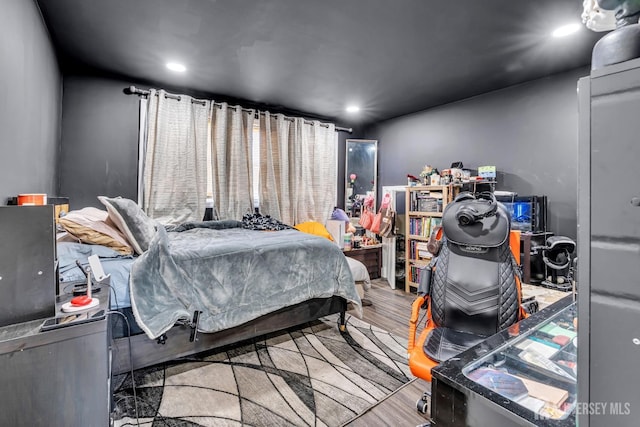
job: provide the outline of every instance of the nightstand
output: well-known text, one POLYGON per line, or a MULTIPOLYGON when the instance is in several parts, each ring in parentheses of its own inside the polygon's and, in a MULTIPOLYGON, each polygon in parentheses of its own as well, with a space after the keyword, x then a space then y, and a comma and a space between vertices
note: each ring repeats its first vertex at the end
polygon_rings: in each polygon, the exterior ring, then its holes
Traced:
POLYGON ((382 253, 382 245, 372 245, 346 251, 342 252, 347 256, 353 258, 363 263, 366 267, 369 273, 370 279, 378 279, 381 275, 382 253))
MULTIPOLYGON (((3 425, 58 426, 90 426, 103 427, 109 425, 111 387, 110 382, 110 361, 108 315, 100 318, 41 332, 42 319, 10 325, 0 328, 0 417, 3 425)), ((101 298, 100 305, 92 310, 108 310, 108 291, 103 291, 96 297, 101 298)), ((58 298, 56 304, 58 316, 60 305, 70 299, 70 294, 58 298)))

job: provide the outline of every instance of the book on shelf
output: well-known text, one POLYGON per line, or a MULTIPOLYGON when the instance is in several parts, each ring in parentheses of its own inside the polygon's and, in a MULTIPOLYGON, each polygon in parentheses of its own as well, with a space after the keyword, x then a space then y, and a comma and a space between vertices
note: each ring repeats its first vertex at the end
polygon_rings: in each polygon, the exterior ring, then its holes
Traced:
POLYGON ((427 242, 417 241, 412 239, 409 243, 409 259, 416 261, 417 260, 423 260, 427 261, 433 258, 433 254, 429 251, 427 246, 427 242))
POLYGON ((439 203, 438 199, 431 197, 423 198, 418 200, 417 211, 424 212, 440 212, 441 203, 439 203))
POLYGON ((409 219, 409 234, 414 236, 418 236, 428 238, 431 232, 431 228, 432 218, 428 217, 414 217, 409 219))
POLYGON ((420 283, 420 277, 423 271, 423 268, 418 266, 412 265, 409 269, 409 281, 415 283, 420 283))
POLYGON ((416 245, 417 254, 417 258, 420 259, 429 259, 433 258, 433 254, 429 251, 427 242, 418 242, 416 245))

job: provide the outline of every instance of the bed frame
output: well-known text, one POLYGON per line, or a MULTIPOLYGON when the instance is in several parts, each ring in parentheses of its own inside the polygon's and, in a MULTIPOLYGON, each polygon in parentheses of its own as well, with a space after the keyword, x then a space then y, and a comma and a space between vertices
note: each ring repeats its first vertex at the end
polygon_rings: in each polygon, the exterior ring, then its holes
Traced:
POLYGON ((347 308, 347 302, 343 297, 334 296, 330 298, 317 298, 289 307, 284 308, 233 328, 213 333, 197 333, 193 342, 194 329, 187 325, 176 325, 159 339, 151 340, 144 334, 118 338, 114 339, 113 351, 112 374, 119 374, 164 362, 214 349, 303 324, 331 314, 340 313, 339 326, 342 331, 346 329, 345 316, 347 308))

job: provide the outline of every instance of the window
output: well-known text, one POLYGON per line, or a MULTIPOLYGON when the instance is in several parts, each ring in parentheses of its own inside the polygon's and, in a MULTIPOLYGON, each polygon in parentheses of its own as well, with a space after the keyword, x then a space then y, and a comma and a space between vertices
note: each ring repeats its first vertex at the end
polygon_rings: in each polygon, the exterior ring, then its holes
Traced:
MULTIPOLYGON (((255 118, 253 126, 252 167, 252 172, 253 178, 252 182, 253 200, 253 204, 254 208, 259 208, 260 204, 260 191, 259 187, 260 165, 260 123, 258 118, 255 118)), ((212 183, 213 181, 211 163, 211 158, 212 154, 211 149, 211 144, 208 144, 207 149, 207 195, 208 207, 212 207, 213 203, 213 196, 212 183)), ((211 119, 209 119, 208 133, 207 138, 210 142, 211 138, 211 119)))

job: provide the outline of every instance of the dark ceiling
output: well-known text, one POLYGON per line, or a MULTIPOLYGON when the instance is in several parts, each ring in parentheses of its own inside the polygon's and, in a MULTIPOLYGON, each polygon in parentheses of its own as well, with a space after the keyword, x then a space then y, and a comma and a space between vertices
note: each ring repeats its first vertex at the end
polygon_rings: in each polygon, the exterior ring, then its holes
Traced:
POLYGON ((568 22, 580 23, 582 0, 314 0, 37 0, 55 45, 64 73, 75 73, 90 70, 170 88, 183 88, 260 105, 284 108, 350 125, 367 124, 447 103, 590 64, 592 46, 602 35, 583 28, 576 34, 560 39, 550 37, 552 29, 568 22), (188 70, 177 75, 164 67, 167 61, 183 62, 188 70), (358 115, 346 114, 345 106, 357 103, 363 109, 358 115))

